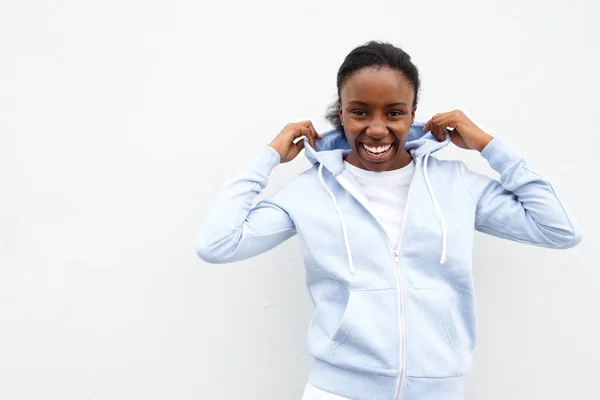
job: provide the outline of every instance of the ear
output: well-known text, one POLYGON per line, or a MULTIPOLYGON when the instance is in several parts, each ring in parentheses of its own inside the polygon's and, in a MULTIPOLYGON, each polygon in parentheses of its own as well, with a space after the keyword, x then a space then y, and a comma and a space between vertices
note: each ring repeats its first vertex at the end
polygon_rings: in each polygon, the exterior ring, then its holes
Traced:
POLYGON ((414 124, 416 112, 416 108, 415 106, 412 110, 411 115, 411 127, 414 124))
POLYGON ((340 105, 338 108, 338 112, 340 120, 340 122, 341 120, 343 125, 343 122, 342 109, 340 105))

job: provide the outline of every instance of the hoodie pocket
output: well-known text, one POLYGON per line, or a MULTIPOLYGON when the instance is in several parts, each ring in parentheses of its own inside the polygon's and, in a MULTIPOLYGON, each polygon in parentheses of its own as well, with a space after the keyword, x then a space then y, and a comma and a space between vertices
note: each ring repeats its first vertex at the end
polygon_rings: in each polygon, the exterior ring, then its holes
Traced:
POLYGON ((333 364, 369 373, 375 373, 392 376, 397 374, 398 338, 396 303, 396 291, 393 287, 389 289, 361 290, 351 290, 346 308, 337 330, 330 341, 328 357, 333 364))
POLYGON ((419 290, 408 288, 406 302, 407 376, 414 377, 435 377, 440 378, 464 375, 467 371, 469 362, 466 358, 470 353, 466 351, 466 335, 463 323, 458 314, 457 306, 452 303, 450 298, 442 289, 423 289, 419 290))

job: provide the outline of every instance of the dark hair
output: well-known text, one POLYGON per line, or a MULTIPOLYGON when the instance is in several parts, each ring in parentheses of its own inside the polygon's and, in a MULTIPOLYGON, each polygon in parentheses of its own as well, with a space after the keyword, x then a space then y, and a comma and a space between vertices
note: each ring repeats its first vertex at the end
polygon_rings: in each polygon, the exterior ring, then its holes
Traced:
POLYGON ((374 67, 386 67, 401 72, 410 83, 414 90, 414 101, 413 108, 417 106, 420 83, 419 75, 417 67, 412 63, 411 58, 405 51, 389 43, 375 41, 371 41, 353 50, 347 55, 339 69, 337 75, 337 95, 336 99, 329 107, 325 116, 327 120, 335 126, 338 130, 343 131, 339 114, 341 89, 351 75, 365 68, 374 67))

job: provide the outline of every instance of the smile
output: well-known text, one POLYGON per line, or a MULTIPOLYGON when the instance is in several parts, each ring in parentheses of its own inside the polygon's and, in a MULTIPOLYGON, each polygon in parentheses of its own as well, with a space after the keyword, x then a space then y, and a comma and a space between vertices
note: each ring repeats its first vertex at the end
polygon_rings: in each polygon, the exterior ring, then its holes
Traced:
POLYGON ((390 144, 373 146, 362 143, 363 144, 361 144, 364 150, 370 155, 376 157, 383 157, 390 151, 393 146, 390 142, 390 144))

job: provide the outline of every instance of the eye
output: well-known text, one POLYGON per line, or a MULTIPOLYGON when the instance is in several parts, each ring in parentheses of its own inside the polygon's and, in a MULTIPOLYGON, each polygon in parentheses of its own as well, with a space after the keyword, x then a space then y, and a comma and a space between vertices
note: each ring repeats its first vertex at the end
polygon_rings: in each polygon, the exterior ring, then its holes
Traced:
POLYGON ((352 110, 351 113, 358 116, 367 116, 367 113, 365 111, 361 110, 352 110))
POLYGON ((403 111, 392 111, 388 113, 388 116, 393 117, 399 117, 405 114, 403 111))

